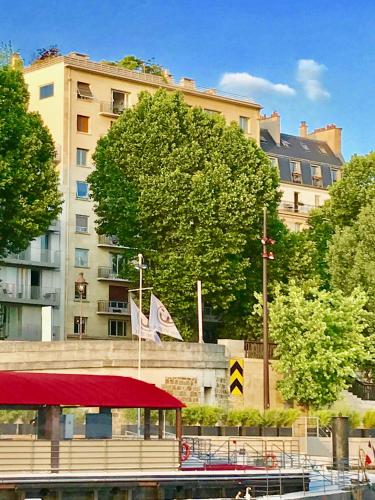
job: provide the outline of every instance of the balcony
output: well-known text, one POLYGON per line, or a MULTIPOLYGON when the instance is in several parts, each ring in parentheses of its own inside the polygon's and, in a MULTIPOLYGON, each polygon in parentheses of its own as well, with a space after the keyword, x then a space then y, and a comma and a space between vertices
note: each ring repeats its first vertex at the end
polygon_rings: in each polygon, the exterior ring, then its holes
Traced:
POLYGON ((100 108, 99 115, 106 116, 113 118, 116 118, 121 115, 124 110, 127 106, 125 104, 109 102, 102 102, 104 101, 100 102, 100 108))
POLYGON ((284 211, 292 213, 296 213, 304 215, 307 215, 314 209, 318 207, 314 206, 301 203, 295 204, 292 200, 291 202, 285 201, 281 201, 279 205, 279 209, 280 211, 284 211))
MULTIPOLYGON (((263 342, 245 341, 245 357, 255 359, 263 359, 263 342)), ((268 343, 268 356, 270 360, 275 359, 275 349, 278 344, 272 343, 268 343)))
POLYGON ((111 301, 107 301, 101 300, 99 301, 98 302, 98 308, 97 313, 100 314, 123 315, 128 315, 130 314, 130 310, 129 306, 127 302, 111 301))
POLYGON ((51 222, 49 227, 48 230, 48 231, 53 232, 60 232, 60 221, 58 220, 56 220, 51 222))
POLYGON ((4 263, 9 265, 20 266, 26 266, 48 268, 58 268, 60 264, 60 252, 40 249, 29 248, 24 251, 17 254, 10 254, 4 259, 4 263))
POLYGON ((37 286, 23 286, 12 283, 0 282, 0 302, 11 303, 16 303, 29 305, 52 306, 59 306, 59 289, 53 288, 48 288, 37 286))
POLYGON ((118 240, 117 236, 98 235, 98 246, 107 247, 109 247, 126 248, 121 245, 120 246, 118 240))
POLYGON ((112 267, 100 266, 98 268, 98 280, 109 280, 116 281, 129 282, 129 279, 121 277, 120 277, 119 273, 114 271, 112 267))

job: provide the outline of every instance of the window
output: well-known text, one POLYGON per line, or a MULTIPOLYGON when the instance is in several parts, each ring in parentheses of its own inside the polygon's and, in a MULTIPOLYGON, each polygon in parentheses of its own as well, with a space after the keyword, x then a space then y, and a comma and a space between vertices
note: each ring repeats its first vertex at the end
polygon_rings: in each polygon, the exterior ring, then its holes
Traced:
POLYGON ((80 199, 88 199, 88 183, 83 181, 77 181, 76 184, 76 197, 80 199))
POLYGON ((92 99, 93 97, 93 95, 91 91, 90 86, 88 83, 82 82, 77 82, 77 98, 82 99, 92 99))
POLYGON ((46 98, 51 97, 54 95, 54 84, 52 83, 40 87, 39 90, 39 98, 42 99, 46 98))
POLYGON ((111 336, 122 336, 122 337, 126 336, 126 321, 116 320, 109 320, 108 323, 108 335, 111 336))
POLYGON ((116 253, 110 253, 112 272, 112 274, 117 275, 121 274, 121 272, 124 266, 125 261, 123 255, 116 253))
POLYGON ((302 180, 301 175, 301 167, 299 162, 294 161, 290 161, 290 167, 292 179, 293 182, 301 184, 302 180))
POLYGON ((77 115, 77 131, 79 132, 88 133, 89 131, 89 117, 87 116, 81 115, 77 115))
POLYGON ((331 168, 331 175, 332 181, 333 183, 338 181, 339 179, 339 173, 338 169, 331 168))
POLYGON ((88 231, 88 217, 89 216, 76 214, 76 232, 81 233, 87 233, 88 231))
POLYGON ((76 165, 79 166, 87 166, 87 157, 88 151, 87 149, 77 148, 76 153, 76 165))
POLYGON ((112 112, 115 114, 121 114, 128 105, 128 94, 124 92, 120 91, 112 90, 112 112))
POLYGON ((296 232, 300 232, 302 228, 302 224, 300 223, 295 223, 294 226, 294 231, 296 232))
POLYGON ((88 267, 88 256, 89 250, 85 249, 77 248, 75 250, 75 266, 78 267, 88 267))
POLYGON ((311 168, 312 182, 315 187, 322 187, 321 170, 320 166, 318 165, 311 165, 311 168))
POLYGON ((86 334, 87 332, 87 322, 88 318, 87 317, 83 317, 75 316, 74 319, 74 334, 80 334, 80 328, 82 328, 82 334, 86 334))
POLYGON ((274 157, 269 157, 269 159, 271 163, 272 166, 274 167, 278 167, 278 159, 274 157))
POLYGON ((246 133, 250 132, 249 131, 249 119, 248 117, 240 116, 239 119, 239 125, 242 130, 246 133))
POLYGON ((46 235, 41 236, 41 240, 40 241, 41 245, 41 249, 44 250, 48 250, 49 248, 49 244, 50 238, 48 233, 44 234, 46 235))
POLYGON ((75 299, 81 299, 81 293, 79 287, 79 286, 83 286, 82 297, 82 299, 87 299, 87 283, 82 285, 82 284, 76 282, 75 285, 75 299))
POLYGON ((304 143, 301 143, 302 148, 307 151, 310 151, 310 149, 308 145, 304 143))
POLYGON ((288 148, 290 147, 290 143, 289 142, 285 140, 281 140, 282 147, 283 146, 288 148))
POLYGON ((204 108, 204 110, 207 114, 212 115, 217 115, 221 113, 219 111, 210 109, 204 108))

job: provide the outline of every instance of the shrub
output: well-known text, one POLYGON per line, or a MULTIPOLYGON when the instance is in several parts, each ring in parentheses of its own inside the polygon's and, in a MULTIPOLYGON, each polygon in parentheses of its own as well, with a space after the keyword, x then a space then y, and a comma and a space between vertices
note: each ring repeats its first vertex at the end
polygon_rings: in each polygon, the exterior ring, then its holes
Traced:
POLYGON ((223 413, 224 413, 222 409, 217 407, 206 406, 202 406, 201 409, 201 417, 200 422, 199 420, 200 425, 207 426, 214 426, 219 423, 222 419, 223 413))
POLYGON ((365 412, 363 416, 363 424, 365 428, 369 429, 371 428, 375 428, 375 411, 373 410, 369 410, 365 412))
POLYGON ((345 416, 349 417, 349 424, 351 428, 356 428, 360 427, 362 419, 361 415, 359 412, 343 407, 339 409, 330 409, 316 410, 310 413, 311 416, 319 417, 319 425, 325 427, 331 425, 331 419, 336 416, 345 416))
POLYGON ((202 412, 201 408, 203 407, 196 405, 191 405, 193 406, 189 406, 182 409, 182 420, 184 425, 197 425, 200 423, 201 419, 202 412))
POLYGON ((298 409, 276 409, 272 410, 266 410, 261 417, 262 421, 262 425, 266 427, 287 427, 291 426, 298 417, 299 417, 300 413, 298 409))

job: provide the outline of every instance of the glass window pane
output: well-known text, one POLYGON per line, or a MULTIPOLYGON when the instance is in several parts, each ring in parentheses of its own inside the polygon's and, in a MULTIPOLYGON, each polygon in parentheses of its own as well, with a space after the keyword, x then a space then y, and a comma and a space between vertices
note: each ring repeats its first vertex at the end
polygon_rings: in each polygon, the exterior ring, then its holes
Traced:
POLYGON ((88 230, 88 216, 76 214, 76 232, 82 232, 86 233, 88 230))
POLYGON ((77 186, 76 193, 77 198, 87 198, 88 196, 88 184, 85 182, 81 181, 77 181, 76 188, 77 186))
POLYGON ((75 266, 80 267, 88 267, 88 250, 86 249, 75 248, 75 266))
POLYGON ((76 153, 76 164, 79 166, 86 166, 87 164, 87 156, 88 150, 80 148, 77 148, 76 153))
POLYGON ((54 84, 50 84, 42 86, 41 86, 39 90, 39 95, 40 99, 51 97, 54 95, 54 84))

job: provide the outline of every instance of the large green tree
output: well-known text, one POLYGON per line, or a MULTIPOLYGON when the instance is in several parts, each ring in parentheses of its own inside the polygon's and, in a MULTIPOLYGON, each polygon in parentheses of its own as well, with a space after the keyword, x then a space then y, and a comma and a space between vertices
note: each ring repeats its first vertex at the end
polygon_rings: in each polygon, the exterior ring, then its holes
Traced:
POLYGON ((0 256, 4 256, 9 252, 17 252, 25 249, 33 238, 44 233, 60 211, 61 199, 58 189, 58 176, 55 169, 54 161, 55 151, 54 144, 48 129, 44 126, 38 113, 28 112, 28 92, 21 72, 4 65, 0 69, 0 256))
POLYGON ((253 294, 260 285, 260 261, 263 205, 268 205, 271 220, 276 220, 278 198, 278 175, 263 152, 254 141, 247 139, 236 124, 227 125, 222 117, 209 115, 201 109, 188 107, 180 93, 168 93, 160 89, 153 96, 147 93, 140 94, 138 103, 134 108, 126 110, 106 135, 98 143, 94 157, 96 169, 89 178, 98 217, 99 232, 107 234, 116 234, 123 245, 136 248, 145 254, 150 264, 146 275, 155 292, 168 306, 183 331, 191 332, 195 317, 196 281, 200 279, 204 284, 205 301, 219 314, 233 322, 232 336, 245 324, 254 301, 253 294))
POLYGON ((301 286, 291 283, 286 291, 276 290, 274 300, 270 305, 270 336, 278 345, 276 351, 277 358, 276 369, 283 375, 278 387, 286 400, 293 400, 307 407, 321 407, 335 402, 341 391, 348 386, 350 377, 354 376, 356 371, 369 356, 366 346, 366 341, 363 333, 366 327, 367 314, 364 308, 367 298, 364 292, 357 290, 350 294, 345 294, 340 291, 323 291, 311 285, 301 286))

